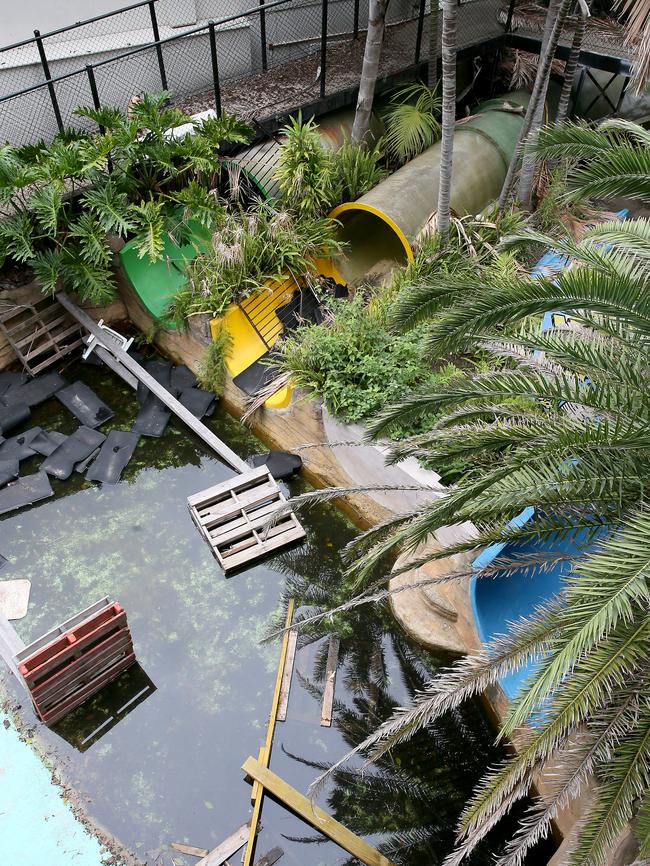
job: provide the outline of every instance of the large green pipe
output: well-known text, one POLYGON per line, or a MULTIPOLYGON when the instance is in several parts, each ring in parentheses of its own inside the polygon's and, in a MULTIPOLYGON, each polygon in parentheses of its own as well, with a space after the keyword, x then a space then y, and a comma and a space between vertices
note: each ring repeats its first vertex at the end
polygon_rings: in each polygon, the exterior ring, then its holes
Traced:
MULTIPOLYGON (((346 254, 336 261, 337 270, 347 282, 355 282, 381 262, 405 262, 413 257, 412 244, 435 210, 437 205, 441 146, 438 142, 402 167, 356 201, 343 204, 333 210, 331 216, 341 222, 340 239, 346 243, 346 254)), ((457 215, 479 212, 499 195, 520 131, 529 93, 513 92, 504 97, 483 102, 472 117, 457 124, 454 139, 451 207, 457 215)))
MULTIPOLYGON (((275 176, 279 163, 279 149, 282 138, 278 140, 266 140, 245 150, 228 162, 231 168, 239 169, 257 194, 265 200, 274 200, 280 197, 279 182, 275 176)), ((321 139, 327 148, 336 151, 350 136, 354 119, 354 109, 341 109, 318 118, 318 128, 321 139)), ((371 141, 377 141, 383 134, 383 125, 377 116, 373 115, 371 125, 371 141)))

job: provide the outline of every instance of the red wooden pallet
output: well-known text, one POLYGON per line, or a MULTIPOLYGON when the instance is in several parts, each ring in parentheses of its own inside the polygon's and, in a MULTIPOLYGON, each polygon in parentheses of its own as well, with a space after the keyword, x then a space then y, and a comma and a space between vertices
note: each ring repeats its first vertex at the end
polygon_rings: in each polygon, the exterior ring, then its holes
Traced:
POLYGON ((127 623, 126 614, 120 605, 105 598, 26 647, 17 657, 20 672, 29 691, 38 717, 47 724, 53 724, 86 700, 135 661, 131 634, 127 623))

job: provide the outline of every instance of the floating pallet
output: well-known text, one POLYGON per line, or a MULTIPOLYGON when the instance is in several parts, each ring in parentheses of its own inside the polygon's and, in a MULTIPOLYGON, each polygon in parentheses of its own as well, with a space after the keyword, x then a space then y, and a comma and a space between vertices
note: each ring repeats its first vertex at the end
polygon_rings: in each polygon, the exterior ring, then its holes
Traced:
POLYGON ((58 363, 64 357, 83 345, 80 325, 62 305, 54 298, 45 298, 32 304, 18 304, 0 315, 0 331, 5 337, 26 371, 33 376, 58 363))
POLYGON ((273 514, 286 503, 286 498, 266 467, 262 466, 189 497, 187 501, 193 519, 224 571, 233 570, 304 537, 305 532, 292 511, 287 511, 271 525, 267 525, 273 514))
POLYGON ((123 608, 106 597, 39 638, 15 655, 19 671, 32 699, 37 716, 48 725, 53 724, 82 703, 135 662, 132 640, 123 608))

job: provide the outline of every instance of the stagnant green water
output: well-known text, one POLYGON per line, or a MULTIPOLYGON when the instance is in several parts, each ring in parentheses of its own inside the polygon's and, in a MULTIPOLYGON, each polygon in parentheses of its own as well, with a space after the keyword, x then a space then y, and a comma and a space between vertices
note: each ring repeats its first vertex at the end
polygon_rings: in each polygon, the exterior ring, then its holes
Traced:
MULTIPOLYGON (((233 474, 174 420, 161 440, 143 438, 120 484, 98 486, 77 475, 65 482, 53 482, 56 497, 0 520, 0 552, 11 561, 0 577, 25 577, 33 582, 28 616, 14 625, 26 643, 106 593, 126 608, 139 664, 50 731, 40 731, 47 752, 78 792, 90 815, 147 863, 165 866, 197 862, 168 848, 173 841, 211 848, 250 817, 250 790, 239 767, 249 754, 256 755, 264 738, 280 647, 259 642, 292 595, 303 612, 333 604, 342 590, 341 549, 355 531, 334 506, 322 506, 300 516, 309 536, 304 544, 226 579, 193 525, 185 498, 233 474)), ((483 770, 502 756, 492 744, 495 735, 477 703, 469 704, 362 774, 358 763, 339 773, 319 801, 341 821, 381 846, 395 862, 412 866, 435 866, 451 848, 456 817, 483 770)), ((386 610, 364 608, 339 625, 342 638, 333 727, 319 727, 327 638, 318 635, 300 640, 286 723, 278 724, 271 767, 303 792, 323 767, 363 739, 396 705, 403 705, 441 663, 407 641, 386 610)), ((267 798, 257 855, 277 845, 284 849, 286 866, 323 866, 351 862, 346 854, 267 798)), ((72 366, 65 377, 85 380, 117 413, 101 430, 129 429, 137 412, 136 395, 107 372, 72 366)), ((244 458, 264 449, 261 444, 221 410, 207 424, 244 458)), ((53 399, 33 414, 30 424, 71 433, 77 422, 53 399)), ((468 863, 488 865, 509 828, 502 828, 468 863)), ((32 726, 35 719, 23 696, 21 715, 32 726)), ((22 475, 36 470, 41 457, 22 464, 22 475)), ((548 851, 539 850, 529 863, 546 863, 548 851)), ((291 492, 305 488, 296 480, 291 492)))

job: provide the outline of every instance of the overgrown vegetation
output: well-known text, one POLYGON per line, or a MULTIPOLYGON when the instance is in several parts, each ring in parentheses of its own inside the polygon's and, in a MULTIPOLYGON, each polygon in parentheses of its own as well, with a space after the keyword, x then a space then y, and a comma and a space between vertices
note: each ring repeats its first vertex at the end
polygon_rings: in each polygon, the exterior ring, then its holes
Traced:
POLYGON ((39 143, 18 148, 8 145, 0 146, 0 266, 6 258, 32 266, 44 292, 54 292, 59 284, 78 293, 82 299, 98 304, 111 300, 115 290, 108 235, 133 236, 139 255, 153 261, 161 255, 166 233, 171 233, 180 243, 188 238, 187 220, 191 218, 211 229, 224 210, 214 191, 220 168, 219 147, 248 141, 250 128, 232 116, 224 115, 195 124, 195 134, 175 137, 168 130, 192 120, 180 110, 166 106, 167 93, 146 94, 129 108, 128 115, 113 107, 75 109, 77 115, 97 123, 103 132, 67 131, 57 136, 51 144, 39 143))
POLYGON ((210 343, 205 350, 197 371, 197 377, 200 387, 219 395, 223 393, 226 381, 227 373, 226 360, 232 348, 233 338, 229 331, 223 327, 218 327, 210 343))
POLYGON ((276 174, 279 181, 284 206, 298 215, 310 217, 324 214, 343 201, 356 199, 377 184, 386 173, 379 163, 382 156, 382 142, 377 142, 373 147, 359 146, 345 140, 338 150, 331 150, 324 144, 319 132, 319 128, 314 118, 304 121, 300 114, 292 119, 281 131, 284 137, 280 145, 278 168, 276 174))
POLYGON ((296 275, 315 271, 314 258, 332 255, 340 248, 335 238, 335 225, 331 220, 307 215, 297 216, 286 210, 276 210, 265 204, 258 204, 247 211, 233 212, 222 211, 216 220, 210 248, 187 265, 188 284, 176 294, 171 310, 176 321, 181 325, 189 316, 206 313, 216 316, 222 315, 233 300, 245 297, 255 290, 263 287, 267 281, 281 278, 286 271, 296 275))

